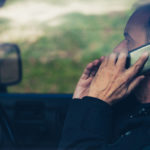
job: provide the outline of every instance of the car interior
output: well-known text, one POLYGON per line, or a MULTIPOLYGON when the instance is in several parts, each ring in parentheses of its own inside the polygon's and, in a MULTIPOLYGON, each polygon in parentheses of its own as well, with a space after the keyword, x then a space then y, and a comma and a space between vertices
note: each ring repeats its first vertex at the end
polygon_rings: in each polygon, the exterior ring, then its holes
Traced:
POLYGON ((7 87, 11 85, 11 86, 17 84, 21 82, 22 76, 22 68, 20 51, 18 46, 14 44, 6 43, 0 45, 0 66, 1 64, 0 71, 0 115, 0 148, 8 148, 12 147, 20 149, 30 148, 55 149, 57 148, 61 135, 63 124, 69 103, 72 97, 72 94, 7 94, 7 87))
POLYGON ((27 150, 55 150, 58 148, 62 132, 65 119, 69 105, 72 99, 72 93, 83 70, 88 63, 105 55, 108 55, 117 44, 124 38, 123 35, 124 27, 133 10, 132 9, 142 0, 94 0, 90 1, 82 0, 28 0, 0 0, 0 85, 0 149, 27 150))

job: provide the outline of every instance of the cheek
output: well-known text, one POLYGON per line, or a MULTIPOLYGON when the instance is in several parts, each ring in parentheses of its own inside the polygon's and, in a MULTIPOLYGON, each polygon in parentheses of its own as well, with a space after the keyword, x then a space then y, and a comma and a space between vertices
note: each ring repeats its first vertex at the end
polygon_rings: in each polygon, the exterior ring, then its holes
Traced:
POLYGON ((131 36, 132 35, 133 38, 134 36, 134 40, 132 40, 127 43, 127 46, 129 51, 137 48, 141 46, 146 44, 147 42, 146 33, 143 31, 139 32, 134 32, 134 35, 132 32, 131 36))
POLYGON ((113 52, 117 53, 124 52, 128 52, 127 42, 128 41, 124 40, 118 45, 117 45, 113 51, 113 52))
POLYGON ((137 47, 133 42, 129 42, 128 41, 127 46, 128 51, 130 51, 136 48, 137 47))
POLYGON ((147 43, 144 41, 140 42, 131 42, 127 43, 127 47, 128 51, 130 51, 137 48, 142 46, 143 45, 147 43))

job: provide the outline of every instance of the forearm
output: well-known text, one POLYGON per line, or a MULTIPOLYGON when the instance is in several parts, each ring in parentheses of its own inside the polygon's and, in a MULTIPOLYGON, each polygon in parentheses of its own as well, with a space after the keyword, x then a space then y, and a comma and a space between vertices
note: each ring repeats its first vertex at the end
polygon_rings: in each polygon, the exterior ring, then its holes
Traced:
POLYGON ((66 118, 62 135, 62 138, 59 146, 59 150, 68 150, 66 149, 77 150, 98 149, 102 148, 106 143, 106 146, 109 142, 110 137, 111 139, 112 114, 111 108, 109 105, 102 101, 97 99, 88 97, 81 100, 72 100, 72 102, 69 109, 68 114, 66 118))

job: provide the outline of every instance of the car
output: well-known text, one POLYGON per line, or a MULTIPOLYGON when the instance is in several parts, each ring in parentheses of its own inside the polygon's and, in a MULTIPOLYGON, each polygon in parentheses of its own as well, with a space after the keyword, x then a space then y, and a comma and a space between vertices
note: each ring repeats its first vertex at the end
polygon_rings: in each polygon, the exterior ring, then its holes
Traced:
POLYGON ((0 0, 0 7, 2 7, 0 13, 0 67, 0 149, 5 149, 30 150, 35 149, 50 150, 54 150, 58 148, 61 137, 63 126, 69 105, 72 99, 72 94, 76 84, 86 64, 102 55, 107 55, 122 37, 122 33, 125 22, 129 16, 131 11, 127 8, 139 0, 125 0, 120 2, 119 0, 106 1, 106 0, 87 2, 74 1, 70 2, 66 0, 49 0, 45 1, 41 0, 36 1, 32 0, 21 0, 23 1, 16 0, 12 1, 0 0))
POLYGON ((28 148, 56 149, 59 143, 60 138, 64 120, 66 115, 68 106, 70 101, 72 97, 72 94, 9 94, 7 91, 7 87, 11 85, 17 84, 21 82, 22 76, 22 67, 20 51, 19 47, 15 44, 6 43, 0 45, 0 55, 1 59, 0 60, 1 64, 0 71, 0 113, 0 148, 15 148, 19 149, 23 148, 30 149, 28 148))

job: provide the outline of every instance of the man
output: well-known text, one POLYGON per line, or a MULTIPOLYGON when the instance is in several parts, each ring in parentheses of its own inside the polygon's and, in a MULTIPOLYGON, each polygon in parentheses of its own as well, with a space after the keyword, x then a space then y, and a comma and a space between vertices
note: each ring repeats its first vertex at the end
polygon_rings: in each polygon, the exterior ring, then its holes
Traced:
POLYGON ((60 145, 60 150, 123 150, 150 150, 150 74, 142 75, 138 74, 148 59, 148 54, 144 53, 132 67, 126 69, 127 52, 144 44, 148 43, 150 38, 149 34, 150 28, 150 5, 146 5, 137 9, 130 18, 126 26, 124 33, 125 39, 115 48, 114 53, 107 57, 102 57, 89 64, 84 71, 78 83, 73 97, 74 99, 71 104, 65 122, 60 145))

